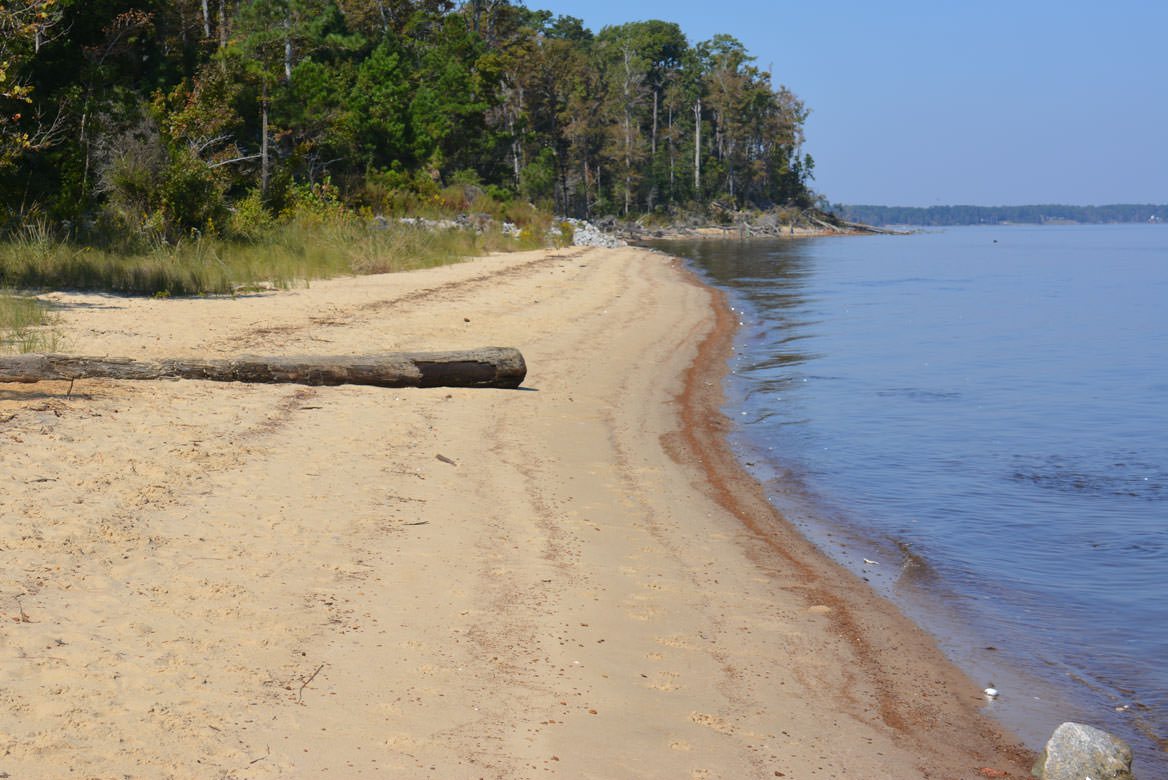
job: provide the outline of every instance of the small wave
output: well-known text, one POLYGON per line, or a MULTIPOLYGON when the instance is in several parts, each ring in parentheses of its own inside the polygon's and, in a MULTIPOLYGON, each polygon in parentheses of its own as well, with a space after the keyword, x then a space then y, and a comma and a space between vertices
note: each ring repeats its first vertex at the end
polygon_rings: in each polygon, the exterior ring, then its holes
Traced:
POLYGON ((945 401, 961 399, 961 393, 954 391, 933 391, 909 387, 907 388, 893 388, 877 391, 877 395, 883 397, 901 397, 918 401, 945 401))
POLYGON ((1018 468, 1009 476, 1012 481, 1032 484, 1038 487, 1069 493, 1136 498, 1156 502, 1168 498, 1168 472, 1161 467, 1122 459, 1090 464, 1072 463, 1058 456, 1051 456, 1036 462, 1018 456, 1018 468))
POLYGON ((934 586, 939 580, 939 574, 923 555, 917 553, 909 542, 897 541, 896 545, 900 553, 900 572, 898 578, 898 584, 916 587, 934 586))
POLYGON ((879 288, 895 286, 906 284, 927 284, 934 285, 942 283, 943 280, 924 277, 903 277, 905 278, 885 279, 869 279, 850 281, 842 281, 838 283, 842 286, 847 287, 879 288))

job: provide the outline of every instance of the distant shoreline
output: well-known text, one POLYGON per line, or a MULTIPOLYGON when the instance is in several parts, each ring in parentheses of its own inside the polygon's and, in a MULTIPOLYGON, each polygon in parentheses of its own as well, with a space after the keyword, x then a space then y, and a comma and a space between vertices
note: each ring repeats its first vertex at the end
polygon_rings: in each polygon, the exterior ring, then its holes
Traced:
POLYGON ((1055 204, 1042 204, 1011 206, 987 206, 953 205, 922 207, 836 204, 831 209, 844 220, 881 226, 904 225, 927 227, 1022 224, 1029 225, 1138 224, 1162 224, 1168 222, 1168 205, 1156 204, 1116 204, 1097 206, 1082 206, 1055 204))
POLYGON ((631 242, 646 240, 676 240, 699 239, 722 240, 765 238, 769 239, 784 238, 795 239, 828 236, 853 235, 865 235, 866 231, 850 230, 829 230, 821 228, 795 227, 772 231, 766 231, 739 226, 721 227, 681 228, 674 227, 658 230, 622 231, 621 236, 631 242))

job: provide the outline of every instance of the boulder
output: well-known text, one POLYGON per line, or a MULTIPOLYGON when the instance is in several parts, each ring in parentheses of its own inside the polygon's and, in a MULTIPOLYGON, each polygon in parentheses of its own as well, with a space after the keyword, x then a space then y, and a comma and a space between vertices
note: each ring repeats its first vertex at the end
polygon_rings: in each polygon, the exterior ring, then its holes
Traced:
POLYGON ((1106 732, 1088 725, 1066 722, 1056 729, 1032 770, 1032 775, 1043 780, 1135 780, 1131 770, 1132 760, 1132 750, 1124 741, 1106 732))

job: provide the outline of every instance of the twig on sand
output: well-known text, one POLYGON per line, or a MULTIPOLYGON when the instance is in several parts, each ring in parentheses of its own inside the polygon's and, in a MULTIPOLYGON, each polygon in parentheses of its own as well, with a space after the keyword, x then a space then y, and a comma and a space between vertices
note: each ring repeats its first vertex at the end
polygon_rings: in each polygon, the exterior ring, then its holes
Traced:
POLYGON ((267 758, 270 757, 270 745, 266 746, 266 754, 259 757, 250 761, 248 765, 253 765, 258 762, 267 758))
POLYGON ((302 703, 302 697, 304 689, 310 684, 324 667, 326 664, 322 662, 316 669, 309 678, 303 681, 298 692, 298 703, 302 703))

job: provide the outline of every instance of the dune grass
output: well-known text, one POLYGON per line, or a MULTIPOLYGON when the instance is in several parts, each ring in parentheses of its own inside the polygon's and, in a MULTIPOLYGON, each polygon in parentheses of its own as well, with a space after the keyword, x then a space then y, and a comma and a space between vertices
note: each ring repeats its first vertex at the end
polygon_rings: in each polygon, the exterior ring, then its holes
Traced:
POLYGON ((391 272, 440 265, 485 252, 531 248, 539 244, 531 237, 509 238, 498 231, 432 230, 398 223, 347 218, 333 220, 297 219, 279 223, 248 239, 195 235, 175 241, 158 241, 126 251, 79 245, 59 238, 34 225, 0 244, 0 283, 10 288, 29 290, 61 289, 96 290, 128 294, 169 296, 228 294, 265 287, 285 288, 339 275, 391 272))
POLYGON ((0 353, 13 353, 48 352, 54 351, 58 348, 60 339, 56 327, 57 317, 45 304, 33 297, 0 290, 0 353))
POLYGON ((321 188, 305 188, 286 210, 274 216, 252 195, 238 203, 224 235, 212 226, 176 237, 176 230, 156 230, 149 219, 96 220, 87 227, 89 241, 78 240, 75 227, 68 236, 49 228, 44 220, 31 220, 0 239, 0 354, 56 351, 61 340, 54 311, 33 295, 40 290, 79 290, 162 297, 201 295, 233 295, 265 289, 285 289, 332 277, 412 270, 451 263, 488 252, 531 249, 546 245, 551 217, 531 207, 509 207, 513 214, 485 198, 467 199, 466 188, 449 188, 415 212, 454 224, 449 218, 470 212, 488 218, 476 227, 445 228, 429 227, 352 211, 321 188), (503 219, 519 221, 524 227, 503 234, 503 219))

